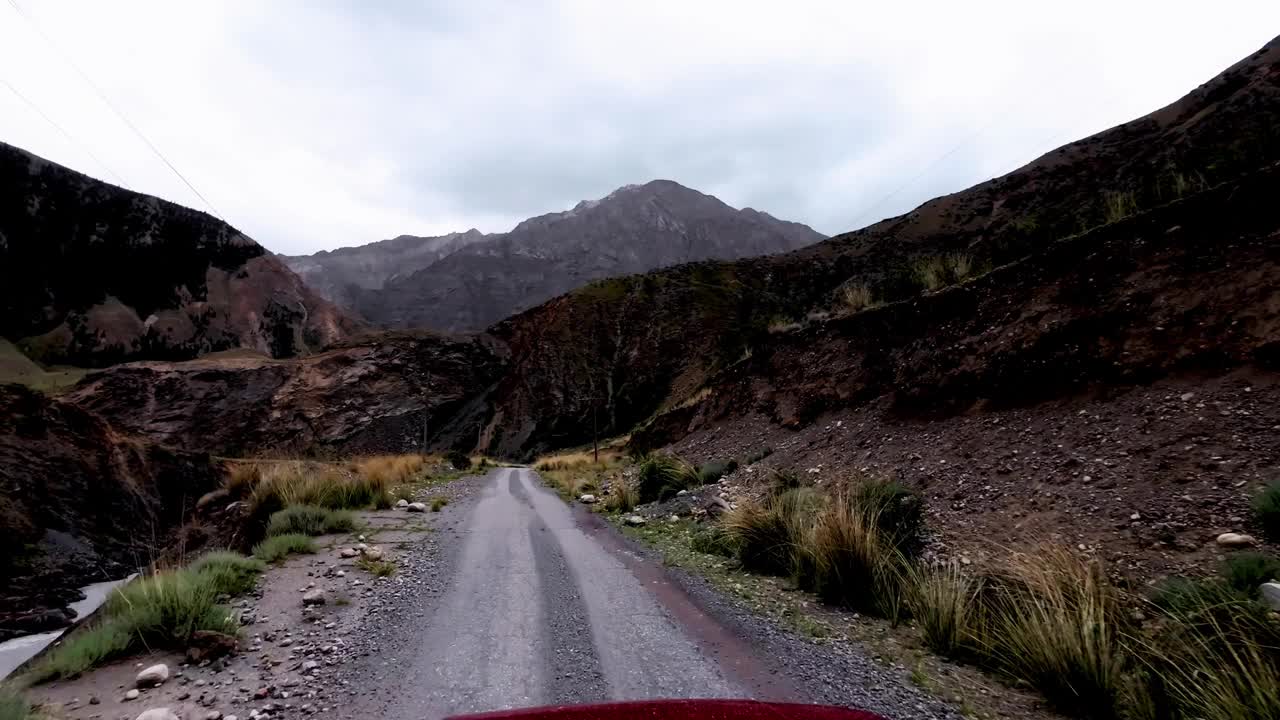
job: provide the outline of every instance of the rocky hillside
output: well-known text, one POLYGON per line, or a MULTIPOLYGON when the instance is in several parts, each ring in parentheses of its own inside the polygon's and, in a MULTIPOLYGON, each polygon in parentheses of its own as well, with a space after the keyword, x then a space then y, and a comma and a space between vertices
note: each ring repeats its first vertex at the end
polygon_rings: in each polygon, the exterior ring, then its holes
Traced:
POLYGON ((485 337, 449 337, 422 333, 383 335, 296 360, 284 361, 255 357, 208 357, 181 363, 141 362, 122 365, 88 376, 66 399, 110 419, 120 429, 182 449, 210 451, 236 456, 268 451, 303 454, 318 450, 340 454, 411 451, 422 447, 424 421, 431 447, 473 447, 487 414, 483 399, 506 365, 506 347, 485 337))
POLYGON ((344 308, 353 309, 360 291, 374 291, 382 289, 390 280, 410 275, 467 246, 481 242, 491 237, 473 229, 466 232, 430 237, 403 235, 388 240, 301 256, 281 256, 282 260, 316 292, 344 308))
POLYGON ((737 210, 714 198, 666 180, 624 187, 599 200, 581 202, 571 210, 528 219, 508 233, 481 236, 476 231, 440 238, 404 238, 300 258, 288 258, 290 265, 330 298, 349 306, 373 323, 392 328, 428 328, 441 331, 479 331, 506 317, 595 280, 707 259, 728 260, 794 250, 821 240, 823 236, 804 225, 782 221, 752 209, 737 210))
POLYGON ((59 401, 17 385, 0 385, 0 533, 6 545, 0 560, 0 640, 30 632, 61 627, 70 619, 66 605, 80 598, 77 588, 95 582, 118 579, 153 561, 158 548, 167 546, 172 533, 189 518, 200 496, 221 484, 222 472, 207 455, 175 450, 120 434, 101 419, 70 403, 59 401))
POLYGON ((290 357, 312 351, 350 335, 360 325, 307 288, 284 264, 251 239, 222 222, 203 213, 103 183, 0 142, 0 271, 0 336, 13 340, 31 357, 47 363, 100 366, 137 358, 182 359, 229 348, 250 348, 275 357, 290 357))

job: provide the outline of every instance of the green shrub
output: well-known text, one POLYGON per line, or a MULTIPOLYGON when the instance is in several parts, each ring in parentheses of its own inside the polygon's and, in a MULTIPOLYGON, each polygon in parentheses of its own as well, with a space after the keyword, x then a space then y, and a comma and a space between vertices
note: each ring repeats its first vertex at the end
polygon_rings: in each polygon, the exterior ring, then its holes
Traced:
POLYGON ((1163 580, 1153 588, 1150 599, 1155 606, 1170 615, 1185 619, 1199 614, 1206 608, 1232 605, 1246 598, 1242 594, 1223 581, 1216 579, 1195 580, 1181 577, 1171 577, 1163 580))
POLYGON ((854 486, 852 502, 870 512, 874 512, 880 530, 897 550, 912 557, 922 548, 924 541, 924 503, 918 494, 895 481, 886 479, 872 479, 860 482, 854 486))
POLYGON ((353 514, 345 510, 335 510, 313 505, 291 505, 271 515, 267 527, 268 536, 299 534, 314 536, 326 534, 352 531, 356 525, 353 514))
POLYGON ((436 496, 431 499, 430 507, 432 512, 440 512, 449 502, 448 498, 441 496, 436 496))
POLYGON ((378 577, 388 577, 394 574, 396 567, 392 561, 383 559, 377 560, 372 560, 363 556, 356 561, 356 565, 362 569, 378 577))
POLYGON ((0 720, 28 720, 33 717, 32 707, 22 694, 15 689, 5 686, 0 686, 0 720))
POLYGON ((1109 192, 1104 194, 1105 215, 1107 223, 1116 222, 1136 213, 1138 209, 1135 194, 1129 190, 1121 192, 1109 192))
POLYGON ((220 594, 238 595, 249 591, 255 586, 258 575, 264 570, 265 566, 262 560, 248 557, 229 551, 213 551, 203 555, 189 566, 189 571, 206 576, 220 594))
POLYGON ((696 531, 690 539, 690 548, 697 552, 731 558, 736 557, 739 549, 735 536, 717 524, 696 531))
POLYGON ((106 620, 94 626, 75 631, 33 666, 26 678, 35 683, 75 677, 93 667, 125 654, 133 648, 135 640, 128 628, 122 623, 106 620))
POLYGON ((1253 503, 1253 508, 1256 520, 1263 530, 1266 537, 1275 542, 1280 542, 1280 482, 1273 482, 1268 485, 1260 495, 1256 497, 1253 503))
POLYGON ((848 284, 841 287, 838 294, 840 304, 847 312, 856 312, 867 308, 874 307, 877 303, 869 286, 862 284, 848 284))
POLYGON ((645 457, 639 464, 637 489, 640 503, 647 503, 673 496, 681 489, 693 489, 701 483, 701 478, 696 468, 682 459, 672 456, 660 454, 652 454, 645 457))
POLYGON ((450 463, 456 470, 462 471, 469 470, 472 465, 470 457, 464 452, 455 449, 448 452, 445 456, 446 461, 450 463))
POLYGON ((291 554, 309 554, 315 552, 314 543, 310 536, 301 534, 289 534, 269 537, 253 548, 253 555, 264 562, 271 563, 278 563, 291 554))
POLYGON ((973 275, 976 269, 971 256, 963 253, 950 253, 943 255, 935 255, 916 258, 911 264, 911 274, 916 284, 930 291, 963 281, 973 275))
POLYGON ((800 546, 806 560, 802 567, 801 584, 815 590, 825 601, 850 607, 862 612, 878 613, 895 621, 899 618, 905 583, 905 558, 893 545, 891 538, 881 530, 881 508, 863 501, 864 494, 860 490, 843 488, 837 490, 816 516, 810 534, 801 538, 800 546))
POLYGON ((1233 554, 1227 557, 1222 566, 1220 573, 1224 581, 1231 588, 1251 598, 1256 596, 1261 585, 1277 579, 1280 575, 1280 559, 1264 553, 1247 551, 1233 554))
POLYGON ((711 461, 700 466, 697 471, 700 483, 704 485, 715 483, 725 475, 734 472, 738 466, 737 460, 731 459, 727 461, 711 461))

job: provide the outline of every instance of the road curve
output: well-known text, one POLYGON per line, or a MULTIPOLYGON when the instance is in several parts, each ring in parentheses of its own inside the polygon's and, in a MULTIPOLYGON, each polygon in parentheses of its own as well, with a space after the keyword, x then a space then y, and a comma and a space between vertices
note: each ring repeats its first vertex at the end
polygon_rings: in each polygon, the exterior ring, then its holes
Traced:
POLYGON ((570 508, 544 488, 529 469, 505 468, 490 472, 481 495, 462 526, 463 542, 450 586, 420 632, 420 638, 395 670, 396 696, 385 708, 385 718, 434 718, 452 714, 553 704, 646 698, 745 697, 752 695, 748 685, 721 666, 689 632, 687 620, 675 616, 649 586, 655 583, 634 572, 618 553, 601 544, 577 524, 570 508))

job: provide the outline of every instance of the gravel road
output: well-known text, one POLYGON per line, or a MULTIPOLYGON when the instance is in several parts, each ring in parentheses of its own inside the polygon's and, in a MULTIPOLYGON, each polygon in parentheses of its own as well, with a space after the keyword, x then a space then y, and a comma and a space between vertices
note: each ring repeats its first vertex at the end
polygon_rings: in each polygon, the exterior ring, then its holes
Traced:
MULTIPOLYGON (((821 648, 800 644, 790 649, 806 656, 806 663, 766 655, 779 647, 776 638, 763 647, 741 618, 718 618, 722 610, 608 529, 588 521, 545 488, 531 470, 504 467, 488 474, 471 498, 450 509, 457 520, 433 534, 429 552, 407 567, 421 591, 398 594, 395 608, 384 607, 363 638, 354 639, 361 649, 343 669, 344 684, 355 688, 342 709, 348 717, 437 718, 452 714, 532 706, 649 698, 742 697, 779 700, 840 702, 828 676, 817 693, 795 671, 823 664, 821 648)), ((947 717, 948 710, 864 659, 855 677, 840 679, 856 687, 851 697, 895 719, 947 717), (869 687, 874 698, 881 702, 866 703, 869 687)))

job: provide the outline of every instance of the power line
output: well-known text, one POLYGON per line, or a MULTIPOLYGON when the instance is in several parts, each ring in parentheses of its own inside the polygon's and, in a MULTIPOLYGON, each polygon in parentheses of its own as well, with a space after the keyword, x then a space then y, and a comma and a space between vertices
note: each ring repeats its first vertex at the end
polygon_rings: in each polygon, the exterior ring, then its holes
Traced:
POLYGON ((102 89, 80 68, 78 64, 53 41, 18 4, 15 0, 8 0, 9 3, 31 28, 43 38, 45 42, 59 54, 63 61, 73 68, 84 82, 91 87, 102 101, 178 178, 211 210, 213 215, 221 220, 226 221, 212 204, 195 187, 123 113, 108 97, 102 89))
POLYGON ((0 78, 0 83, 4 84, 11 92, 28 106, 51 126, 64 136, 67 141, 87 155, 102 168, 121 186, 130 189, 129 185, 103 161, 85 145, 77 141, 71 134, 44 112, 31 100, 22 93, 6 79, 0 78))

